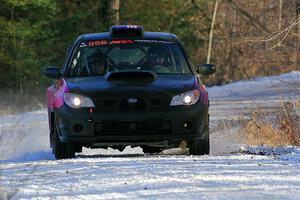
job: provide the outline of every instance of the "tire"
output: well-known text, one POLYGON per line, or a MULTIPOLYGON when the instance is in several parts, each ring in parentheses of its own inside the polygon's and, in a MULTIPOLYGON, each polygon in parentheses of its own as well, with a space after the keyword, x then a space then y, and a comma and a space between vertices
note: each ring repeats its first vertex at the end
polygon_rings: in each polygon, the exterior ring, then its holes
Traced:
POLYGON ((192 155, 208 155, 209 153, 209 141, 201 139, 193 139, 195 140, 191 140, 189 146, 189 154, 192 155))
POLYGON ((51 126, 50 131, 49 138, 50 144, 50 148, 52 148, 53 150, 55 143, 55 136, 54 131, 55 133, 54 129, 55 127, 53 121, 54 117, 54 113, 52 111, 50 115, 49 113, 49 117, 51 117, 50 123, 51 121, 50 128, 51 126))
POLYGON ((142 146, 143 152, 146 153, 152 154, 159 153, 164 149, 160 147, 146 146, 142 146))
POLYGON ((55 126, 53 130, 54 143, 53 148, 53 152, 57 160, 62 159, 66 159, 75 158, 75 152, 74 145, 71 143, 63 143, 59 140, 58 133, 59 130, 58 129, 56 124, 55 122, 55 126))
POLYGON ((80 144, 73 144, 74 151, 75 153, 78 152, 78 153, 82 152, 82 145, 80 144))
POLYGON ((209 134, 209 125, 207 122, 204 133, 205 135, 205 139, 194 139, 190 140, 188 144, 189 150, 189 154, 192 155, 208 155, 210 152, 209 134))

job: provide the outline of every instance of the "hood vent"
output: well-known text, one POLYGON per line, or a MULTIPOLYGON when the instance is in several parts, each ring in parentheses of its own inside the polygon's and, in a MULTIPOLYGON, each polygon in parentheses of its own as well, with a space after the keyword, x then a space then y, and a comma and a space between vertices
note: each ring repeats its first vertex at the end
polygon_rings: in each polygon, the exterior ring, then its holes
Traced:
POLYGON ((153 72, 149 71, 133 70, 129 71, 126 71, 110 72, 105 75, 105 80, 109 81, 114 80, 128 80, 126 81, 135 80, 143 80, 152 81, 156 79, 157 79, 157 74, 153 72))

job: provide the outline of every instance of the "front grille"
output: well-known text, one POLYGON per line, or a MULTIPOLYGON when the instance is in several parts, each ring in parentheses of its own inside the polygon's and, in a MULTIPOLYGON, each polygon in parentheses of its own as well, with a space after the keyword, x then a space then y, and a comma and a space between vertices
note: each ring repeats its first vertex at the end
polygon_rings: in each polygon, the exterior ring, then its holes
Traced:
POLYGON ((118 109, 119 102, 119 98, 96 98, 95 102, 96 104, 96 108, 100 110, 101 111, 114 111, 118 109))
POLYGON ((115 136, 146 135, 154 135, 167 134, 171 134, 172 132, 172 125, 170 121, 152 120, 150 121, 140 121, 118 122, 100 122, 95 124, 95 135, 100 136, 114 135, 115 136))
POLYGON ((121 111, 128 111, 141 110, 145 110, 146 108, 145 100, 142 98, 135 98, 136 102, 134 103, 130 103, 127 101, 131 98, 121 98, 119 109, 121 111))
POLYGON ((150 103, 152 111, 153 110, 158 109, 165 108, 169 107, 170 100, 166 98, 152 98, 154 99, 150 99, 150 103))
POLYGON ((170 99, 166 98, 152 98, 132 97, 123 97, 111 98, 109 97, 105 98, 101 98, 99 97, 94 100, 95 102, 97 111, 101 112, 120 111, 136 111, 155 110, 166 109, 169 107, 170 99), (133 103, 129 103, 128 100, 131 98, 135 98, 137 101, 133 103))

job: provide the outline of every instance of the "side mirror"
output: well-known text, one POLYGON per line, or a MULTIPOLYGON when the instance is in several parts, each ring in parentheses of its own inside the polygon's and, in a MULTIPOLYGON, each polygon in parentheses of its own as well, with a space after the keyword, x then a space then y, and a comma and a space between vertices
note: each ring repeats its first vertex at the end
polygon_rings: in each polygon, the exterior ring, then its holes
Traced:
POLYGON ((56 79, 60 79, 62 75, 59 68, 57 67, 48 67, 44 69, 44 75, 49 78, 56 79))
POLYGON ((212 64, 200 64, 196 69, 196 70, 198 74, 207 75, 213 74, 216 70, 215 66, 212 64))

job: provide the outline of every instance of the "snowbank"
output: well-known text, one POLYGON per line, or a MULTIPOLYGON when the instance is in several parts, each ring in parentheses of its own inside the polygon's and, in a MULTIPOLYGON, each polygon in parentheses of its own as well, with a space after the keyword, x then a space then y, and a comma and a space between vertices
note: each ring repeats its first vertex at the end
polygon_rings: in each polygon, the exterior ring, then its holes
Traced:
POLYGON ((249 80, 243 81, 234 82, 226 85, 220 86, 216 86, 208 88, 211 100, 230 99, 240 99, 238 100, 247 99, 273 99, 293 97, 300 98, 300 86, 299 88, 300 80, 300 71, 294 71, 292 72, 276 76, 265 77, 261 77, 249 80))
POLYGON ((290 146, 277 147, 261 146, 247 146, 241 145, 240 150, 241 154, 242 153, 257 155, 274 156, 280 160, 293 161, 299 162, 300 160, 300 147, 290 146))

